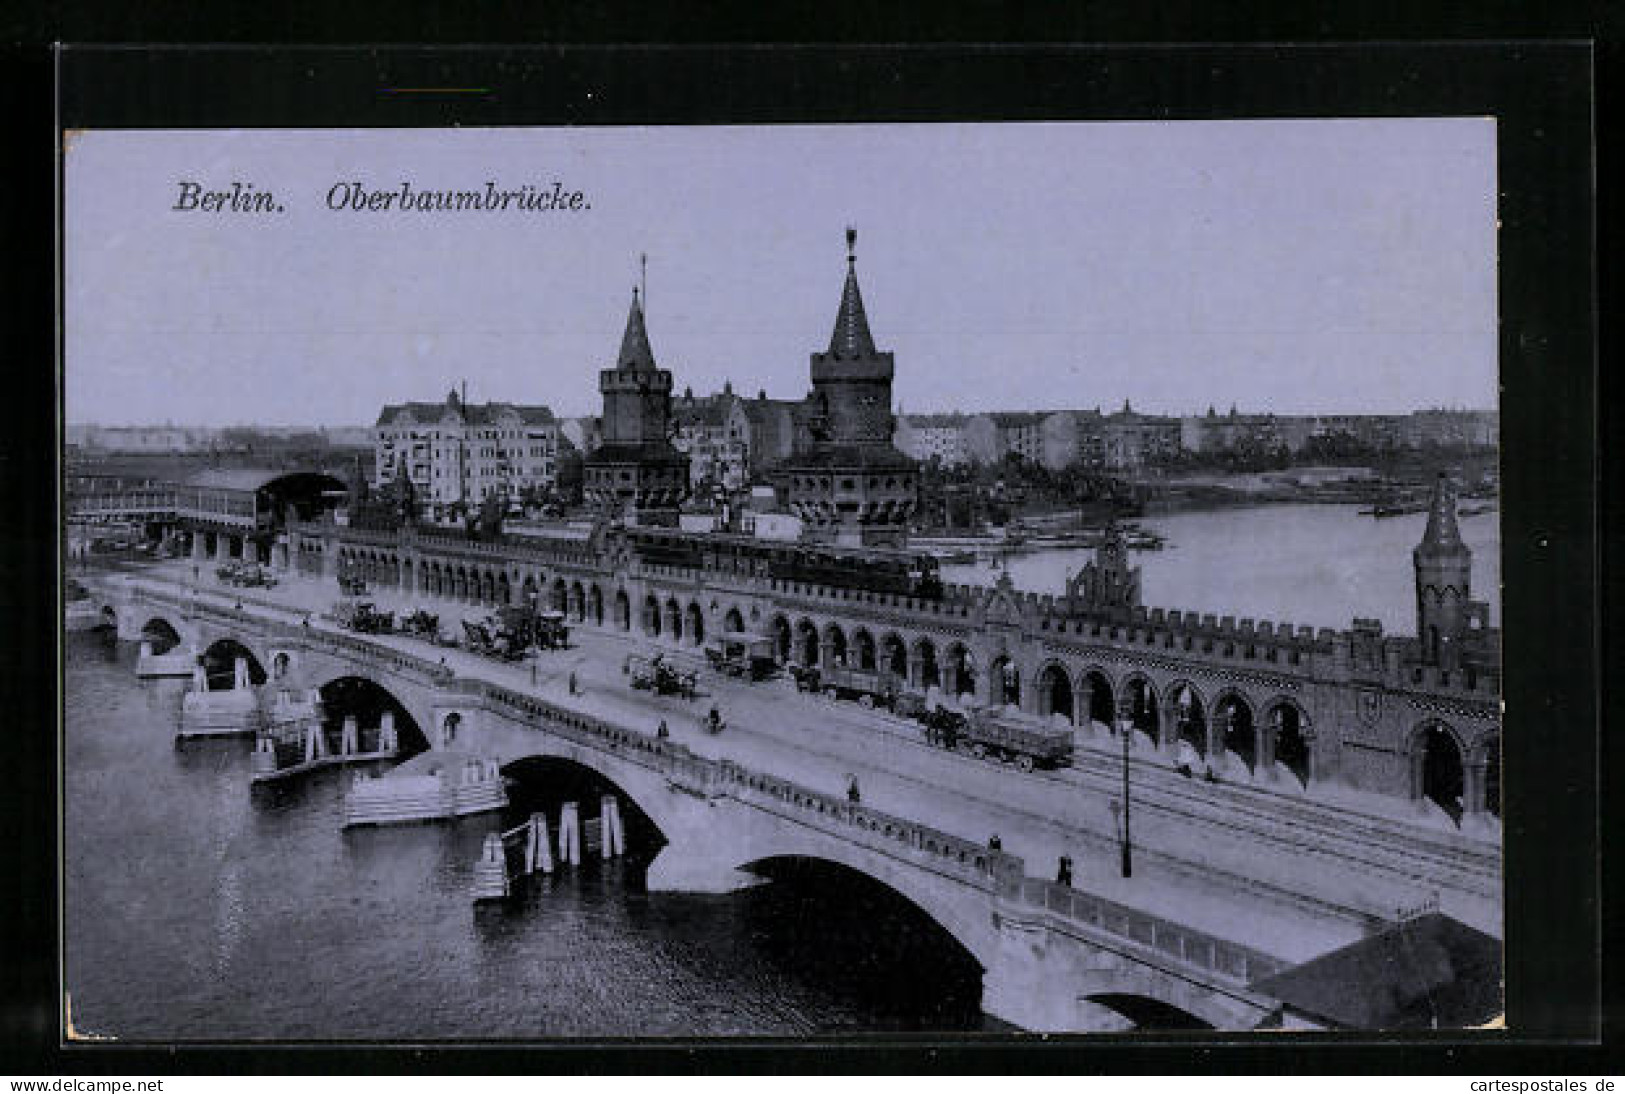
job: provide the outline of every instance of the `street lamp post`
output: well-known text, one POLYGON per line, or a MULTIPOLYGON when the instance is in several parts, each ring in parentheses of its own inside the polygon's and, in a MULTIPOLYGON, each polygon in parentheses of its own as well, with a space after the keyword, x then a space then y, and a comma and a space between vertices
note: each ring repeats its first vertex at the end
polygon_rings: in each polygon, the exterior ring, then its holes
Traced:
POLYGON ((1121 846, 1121 877, 1126 878, 1132 877, 1132 848, 1130 824, 1130 804, 1129 753, 1134 726, 1132 717, 1125 713, 1119 720, 1119 727, 1122 740, 1122 805, 1123 823, 1121 846))

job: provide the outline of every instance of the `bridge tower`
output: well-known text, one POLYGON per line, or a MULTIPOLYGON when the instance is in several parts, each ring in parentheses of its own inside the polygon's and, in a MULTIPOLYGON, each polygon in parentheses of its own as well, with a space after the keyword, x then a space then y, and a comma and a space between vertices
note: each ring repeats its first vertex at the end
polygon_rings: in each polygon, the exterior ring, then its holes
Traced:
POLYGON ((689 491, 689 460, 670 444, 672 372, 657 367, 647 334, 640 292, 635 289, 615 366, 601 371, 599 386, 603 397, 602 442, 585 460, 584 487, 587 496, 607 517, 641 525, 674 526, 678 523, 678 507, 689 491))
POLYGON ((1449 668, 1456 664, 1479 606, 1470 601, 1471 550, 1463 543, 1457 521, 1455 491, 1446 474, 1441 472, 1435 482, 1424 536, 1413 552, 1417 616, 1417 629, 1423 663, 1449 668))
POLYGON ((895 422, 892 412, 893 353, 878 351, 872 337, 855 270, 856 229, 847 228, 848 269, 828 351, 810 355, 812 390, 807 399, 806 437, 780 470, 790 508, 803 522, 804 539, 848 545, 901 546, 906 538, 908 521, 917 504, 917 464, 893 446, 895 422))

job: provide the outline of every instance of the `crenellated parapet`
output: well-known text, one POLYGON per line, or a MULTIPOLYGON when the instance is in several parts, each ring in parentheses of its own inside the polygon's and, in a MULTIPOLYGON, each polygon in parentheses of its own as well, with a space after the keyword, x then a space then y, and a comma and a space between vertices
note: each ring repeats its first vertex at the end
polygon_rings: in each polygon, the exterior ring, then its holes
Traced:
MULTIPOLYGON (((1344 630, 1115 601, 1091 607, 1072 590, 1058 595, 1016 589, 1006 575, 992 585, 946 583, 894 589, 865 587, 838 565, 828 578, 784 576, 767 546, 733 538, 603 527, 590 540, 566 538, 477 542, 422 531, 397 534, 321 525, 321 550, 357 560, 368 579, 438 597, 495 605, 538 599, 581 623, 642 632, 652 639, 692 646, 732 628, 772 636, 778 659, 814 666, 826 660, 868 671, 884 671, 911 688, 1042 718, 1064 716, 1086 733, 1111 732, 1126 717, 1173 763, 1194 763, 1238 779, 1295 780, 1306 788, 1338 785, 1413 799, 1440 797, 1454 814, 1491 810, 1498 777, 1499 671, 1483 651, 1498 648, 1497 631, 1476 632, 1469 657, 1430 662, 1416 638, 1386 635, 1377 621, 1357 619, 1344 630), (1439 764, 1455 764, 1458 774, 1428 774, 1439 764)), ((900 565, 906 554, 875 552, 876 564, 900 565)))

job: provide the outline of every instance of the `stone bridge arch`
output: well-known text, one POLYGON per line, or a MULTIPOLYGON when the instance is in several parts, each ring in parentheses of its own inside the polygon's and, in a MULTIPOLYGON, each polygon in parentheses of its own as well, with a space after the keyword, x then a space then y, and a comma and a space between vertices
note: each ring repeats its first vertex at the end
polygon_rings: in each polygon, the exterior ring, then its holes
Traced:
POLYGON ((749 867, 774 859, 806 859, 832 863, 855 871, 894 891, 938 924, 986 971, 998 957, 999 934, 989 910, 989 893, 948 876, 884 854, 836 833, 829 833, 727 797, 709 798, 674 792, 666 773, 637 761, 637 750, 651 745, 647 737, 629 731, 609 748, 597 748, 497 717, 488 719, 481 735, 481 752, 507 767, 528 758, 566 760, 595 773, 627 797, 667 841, 648 869, 649 891, 727 892, 761 883, 749 867))
POLYGON ((1475 804, 1469 759, 1473 751, 1465 734, 1452 722, 1440 717, 1428 717, 1414 726, 1408 734, 1404 753, 1409 770, 1411 798, 1422 808, 1430 801, 1449 816, 1452 822, 1460 825, 1465 814, 1473 812, 1475 804))
POLYGON ((103 590, 91 589, 92 596, 102 622, 113 625, 120 640, 139 641, 144 637, 143 633, 151 622, 160 621, 176 632, 180 637, 184 648, 199 641, 198 626, 180 613, 158 605, 135 601, 125 602, 103 590))
POLYGON ((386 711, 393 717, 397 740, 404 752, 414 754, 435 746, 431 726, 424 718, 424 712, 411 703, 409 692, 395 683, 385 683, 374 673, 356 669, 335 673, 310 691, 320 698, 325 722, 332 728, 334 723, 351 716, 358 717, 358 728, 365 731, 380 727, 386 711))
POLYGON ((1195 982, 1143 965, 1124 962, 1112 955, 1101 955, 1077 979, 1078 1029, 1109 1029, 1113 1024, 1110 1016, 1099 1012, 1106 1011, 1124 1020, 1117 1028, 1139 1028, 1135 1013, 1156 1015, 1166 1022, 1169 1016, 1183 1016, 1189 1020, 1152 1027, 1233 1030, 1254 1028, 1261 1016, 1257 1009, 1195 982))
POLYGON ((1208 728, 1212 714, 1211 701, 1207 692, 1198 686, 1188 677, 1181 677, 1169 681, 1161 688, 1167 716, 1171 721, 1168 745, 1177 748, 1180 741, 1188 745, 1203 759, 1209 757, 1211 745, 1208 728))
POLYGON ((119 621, 119 637, 124 637, 127 627, 125 619, 132 621, 127 628, 133 631, 133 639, 139 641, 154 640, 154 653, 161 653, 189 650, 193 645, 199 645, 201 637, 197 627, 173 613, 135 604, 121 613, 109 607, 103 611, 113 610, 119 621), (163 649, 163 643, 155 641, 165 630, 172 632, 177 643, 168 649, 163 649))
POLYGON ((1074 688, 1077 724, 1089 728, 1098 723, 1110 727, 1114 720, 1117 685, 1111 673, 1099 662, 1091 661, 1083 664, 1078 671, 1074 688))
POLYGON ((1277 764, 1285 767, 1298 781, 1300 787, 1307 788, 1314 778, 1314 753, 1315 727, 1303 703, 1291 695, 1276 694, 1264 702, 1260 709, 1260 739, 1263 765, 1267 775, 1274 776, 1277 764))
POLYGON ((775 818, 776 832, 749 848, 733 865, 744 872, 775 859, 804 859, 832 863, 856 872, 898 894, 938 925, 987 972, 1000 958, 1000 936, 989 911, 990 895, 970 886, 891 858, 849 840, 840 839, 788 821, 775 818))
POLYGON ((435 721, 435 707, 430 694, 425 689, 402 685, 399 680, 390 678, 368 665, 354 663, 322 653, 306 650, 297 657, 298 674, 291 679, 302 679, 309 689, 318 692, 345 678, 358 679, 373 685, 396 701, 416 725, 431 748, 438 747, 438 741, 434 733, 435 721))
POLYGON ((1263 749, 1261 745, 1257 701, 1243 690, 1233 686, 1225 686, 1215 692, 1212 705, 1213 739, 1216 750, 1237 758, 1251 770, 1259 770, 1263 749))
MULTIPOLYGON (((636 762, 583 746, 553 734, 489 726, 483 736, 484 753, 493 756, 505 771, 528 760, 542 760, 568 763, 589 771, 611 785, 644 815, 669 845, 693 833, 705 831, 695 825, 704 823, 711 812, 703 802, 688 796, 673 793, 664 775, 636 762)), ((670 850, 663 848, 659 855, 668 855, 670 850)))
POLYGON ((199 650, 211 682, 234 671, 236 657, 244 652, 248 655, 249 681, 257 688, 271 679, 269 651, 264 642, 233 632, 216 633, 205 635, 205 640, 199 643, 199 650))

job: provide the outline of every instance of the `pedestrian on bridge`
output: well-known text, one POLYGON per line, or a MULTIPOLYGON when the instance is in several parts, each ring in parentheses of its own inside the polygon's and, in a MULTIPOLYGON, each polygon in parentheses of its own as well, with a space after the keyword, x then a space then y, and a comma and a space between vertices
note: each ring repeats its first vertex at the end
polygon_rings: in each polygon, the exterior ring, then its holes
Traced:
POLYGON ((1058 863, 1057 882, 1070 888, 1072 884, 1072 861, 1069 856, 1061 855, 1058 863))
POLYGON ((861 804, 861 794, 858 782, 854 775, 849 775, 849 785, 847 791, 847 796, 850 803, 857 804, 861 804))
POLYGON ((579 694, 577 676, 575 671, 571 671, 568 678, 568 684, 569 694, 573 696, 579 694))
POLYGON ((989 838, 988 845, 989 849, 995 851, 1002 851, 1002 841, 999 835, 996 833, 989 838))
POLYGON ((657 739, 669 739, 670 733, 668 725, 665 719, 661 719, 657 728, 657 739))

